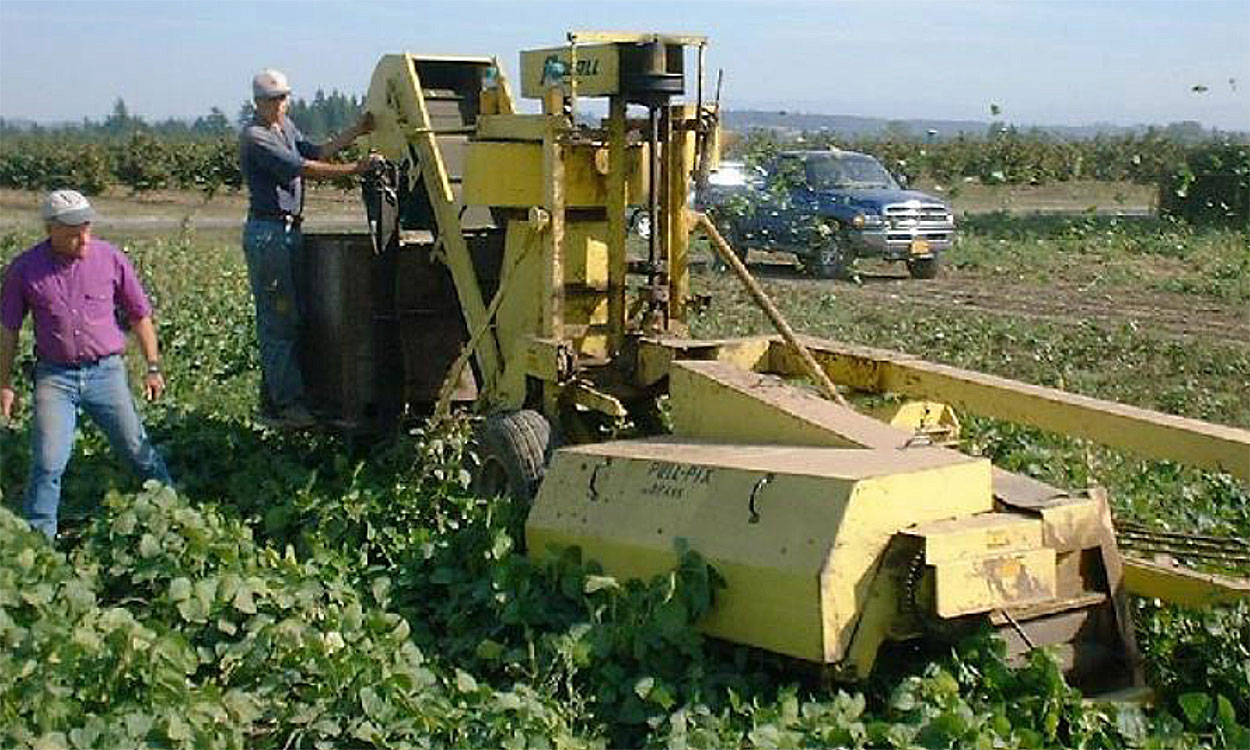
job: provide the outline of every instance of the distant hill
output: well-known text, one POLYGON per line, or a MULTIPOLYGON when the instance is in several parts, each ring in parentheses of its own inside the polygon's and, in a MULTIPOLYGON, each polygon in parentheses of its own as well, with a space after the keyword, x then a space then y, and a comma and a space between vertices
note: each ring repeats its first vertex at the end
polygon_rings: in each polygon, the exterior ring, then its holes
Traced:
MULTIPOLYGON (((930 137, 943 140, 961 135, 984 136, 993 123, 987 121, 919 119, 896 120, 846 115, 833 115, 786 111, 726 110, 721 124, 729 130, 743 132, 755 129, 773 130, 783 134, 796 135, 803 132, 823 131, 850 138, 877 138, 889 135, 919 139, 930 137)), ((1220 132, 1206 129, 1198 122, 1187 121, 1157 126, 1140 125, 1126 126, 1102 123, 1077 126, 1059 126, 1006 123, 1022 132, 1041 131, 1062 139, 1088 139, 1099 135, 1112 136, 1138 135, 1146 133, 1151 127, 1179 140, 1204 140, 1220 132)), ((1242 142, 1250 140, 1250 133, 1225 133, 1242 142)))

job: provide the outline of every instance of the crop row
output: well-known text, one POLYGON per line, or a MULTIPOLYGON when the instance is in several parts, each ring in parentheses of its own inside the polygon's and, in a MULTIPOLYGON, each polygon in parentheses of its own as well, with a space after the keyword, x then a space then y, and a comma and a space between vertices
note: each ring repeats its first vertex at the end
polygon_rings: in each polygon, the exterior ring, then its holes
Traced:
POLYGON ((202 140, 162 139, 146 133, 136 133, 126 138, 112 141, 91 141, 63 136, 27 136, 6 138, 0 148, 0 187, 30 190, 44 190, 71 186, 90 194, 98 194, 111 187, 121 187, 135 193, 166 189, 192 190, 212 194, 223 188, 238 188, 241 184, 236 140, 232 137, 202 140))
MULTIPOLYGON (((1246 747, 1250 702, 1250 605, 1199 613, 1138 602, 1139 638, 1158 701, 1156 710, 1086 705, 1042 651, 1019 669, 1003 664, 1000 645, 981 637, 956 646, 901 652, 867 683, 827 687, 793 663, 704 638, 693 625, 719 593, 715 573, 690 554, 670 573, 646 584, 612 579, 572 551, 542 559, 521 552, 523 508, 466 493, 468 456, 464 424, 436 431, 415 428, 389 445, 351 446, 333 435, 280 436, 254 426, 257 369, 246 269, 230 242, 189 235, 122 242, 155 299, 170 388, 161 402, 144 405, 147 423, 180 485, 176 497, 156 488, 138 492, 98 431, 84 428, 64 483, 66 524, 77 529, 77 540, 58 552, 4 509, 0 516, 0 746, 85 747, 747 747, 1246 747)), ((1081 392, 1200 418, 1236 413, 1250 363, 1241 348, 1170 342, 1145 330, 1038 324, 1022 315, 993 324, 964 315, 938 316, 900 304, 849 304, 849 284, 829 287, 833 295, 766 281, 785 314, 803 331, 868 345, 923 352, 941 361, 1044 384, 1065 378, 1081 392)), ((1108 485, 1120 514, 1199 532, 1247 534, 1247 491, 1234 481, 1091 449, 1087 444, 970 417, 966 447, 1006 468, 1067 486, 1108 485)), ((995 263, 1023 266, 1052 253, 1102 268, 1106 285, 1126 262, 1143 254, 1196 259, 1200 249, 1239 259, 1243 246, 1211 230, 1178 231, 1165 242, 1131 242, 1137 234, 1155 238, 1156 225, 1116 224, 1115 236, 1099 239, 1089 218, 1042 235, 1037 223, 996 216, 993 223, 969 228, 989 240, 1032 232, 1029 255, 1002 254, 995 263)), ((725 276, 698 275, 695 282, 714 302, 692 324, 698 337, 759 334, 768 323, 725 276)), ((18 509, 28 461, 28 423, 0 433, 0 484, 6 509, 18 509)), ((0 235, 0 263, 38 237, 0 235)))
MULTIPOLYGON (((1155 134, 1064 141, 1033 133, 1021 133, 1010 129, 989 138, 967 137, 931 142, 891 139, 862 140, 835 144, 875 154, 894 171, 941 182, 971 179, 990 184, 1035 184, 1076 180, 1127 181, 1153 184, 1182 172, 1194 153, 1212 149, 1212 145, 1186 145, 1155 134)), ((12 136, 0 143, 0 187, 39 190, 70 185, 94 194, 116 186, 138 193, 167 188, 202 191, 210 195, 223 188, 238 188, 241 184, 236 141, 232 136, 202 139, 160 137, 146 131, 113 140, 90 140, 63 134, 12 136)), ((770 132, 756 131, 729 140, 733 153, 757 156, 784 147, 770 132)), ((832 135, 817 133, 804 138, 804 148, 835 145, 832 135)), ((1250 154, 1247 146, 1232 146, 1231 153, 1250 154)))

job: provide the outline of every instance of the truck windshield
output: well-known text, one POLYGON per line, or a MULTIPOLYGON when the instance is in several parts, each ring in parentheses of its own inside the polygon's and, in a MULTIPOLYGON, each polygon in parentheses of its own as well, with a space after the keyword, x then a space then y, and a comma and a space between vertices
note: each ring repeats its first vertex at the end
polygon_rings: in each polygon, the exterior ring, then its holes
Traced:
POLYGON ((805 167, 807 180, 810 186, 816 189, 847 188, 877 188, 898 189, 898 185, 890 174, 874 158, 864 155, 830 155, 807 159, 805 167))

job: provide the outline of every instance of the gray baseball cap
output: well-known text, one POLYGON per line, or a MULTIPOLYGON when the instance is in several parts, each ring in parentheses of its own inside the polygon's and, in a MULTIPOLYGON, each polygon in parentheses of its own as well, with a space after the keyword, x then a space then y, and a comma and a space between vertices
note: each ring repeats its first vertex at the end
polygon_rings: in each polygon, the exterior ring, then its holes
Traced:
POLYGON ((86 198, 78 191, 67 189, 51 191, 45 197, 41 208, 43 219, 47 222, 54 222, 67 226, 77 226, 88 223, 94 220, 96 215, 94 210, 86 198))
POLYGON ((289 94, 291 90, 286 76, 280 71, 273 69, 266 68, 255 75, 252 82, 253 99, 268 99, 275 98, 289 94))

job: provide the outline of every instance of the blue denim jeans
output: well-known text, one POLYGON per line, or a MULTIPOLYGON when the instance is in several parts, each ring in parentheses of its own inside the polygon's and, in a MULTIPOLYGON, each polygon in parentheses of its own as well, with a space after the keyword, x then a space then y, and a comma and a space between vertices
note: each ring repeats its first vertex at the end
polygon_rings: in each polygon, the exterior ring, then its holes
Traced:
POLYGON ((114 354, 83 366, 66 366, 43 362, 36 365, 32 439, 32 465, 25 496, 25 515, 31 526, 51 538, 55 537, 62 476, 72 453, 78 409, 82 409, 103 431, 115 452, 124 457, 135 471, 145 479, 154 479, 168 485, 172 483, 162 458, 149 441, 135 408, 122 357, 114 354))
POLYGON ((301 314, 294 281, 294 268, 302 249, 302 236, 299 230, 279 221, 251 219, 244 225, 243 244, 256 311, 256 325, 262 371, 262 396, 267 397, 269 407, 278 412, 304 399, 304 385, 297 357, 297 343, 301 314))

